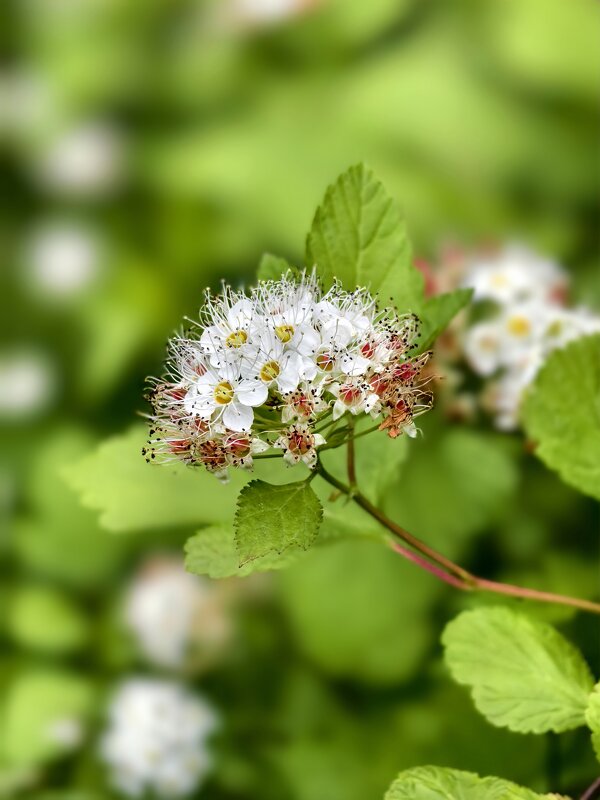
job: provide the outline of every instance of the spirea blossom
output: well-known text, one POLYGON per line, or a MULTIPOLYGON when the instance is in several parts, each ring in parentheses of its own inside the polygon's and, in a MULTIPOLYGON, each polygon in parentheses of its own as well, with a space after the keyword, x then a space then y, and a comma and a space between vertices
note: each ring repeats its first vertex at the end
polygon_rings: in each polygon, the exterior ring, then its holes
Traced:
POLYGON ((186 666, 200 667, 209 664, 221 653, 230 640, 232 633, 232 620, 229 612, 227 588, 222 582, 217 582, 186 572, 178 559, 165 556, 156 556, 145 561, 131 583, 127 592, 124 607, 125 620, 135 636, 141 651, 150 663, 162 668, 181 669, 186 666))
POLYGON ((324 293, 314 275, 288 273, 279 280, 262 282, 247 295, 224 286, 222 294, 215 297, 208 292, 199 322, 170 341, 166 376, 153 382, 149 397, 153 410, 147 458, 176 458, 192 465, 202 465, 223 479, 229 466, 251 468, 254 456, 270 448, 280 448, 288 465, 301 461, 314 468, 319 447, 325 446, 331 430, 345 426, 345 417, 371 417, 391 437, 416 434, 414 418, 431 406, 431 394, 424 389, 421 373, 429 354, 413 357, 419 322, 413 314, 400 316, 391 309, 379 310, 375 300, 365 288, 349 292, 337 284, 324 293))
POLYGON ((147 793, 166 798, 183 797, 194 792, 210 770, 212 763, 207 741, 217 726, 216 715, 206 702, 176 682, 147 678, 133 678, 124 682, 116 692, 109 709, 109 726, 101 741, 101 757, 108 767, 113 785, 128 797, 142 797, 147 793))
POLYGON ((473 288, 475 304, 486 302, 488 312, 475 314, 472 318, 463 317, 454 327, 455 342, 472 369, 487 381, 482 396, 483 405, 494 414, 496 427, 510 431, 518 426, 520 404, 526 390, 551 352, 582 336, 600 331, 600 317, 586 309, 568 307, 569 282, 567 273, 558 265, 518 244, 509 244, 501 249, 470 257, 453 252, 451 260, 443 262, 434 279, 434 290, 449 290, 458 284, 473 288), (446 283, 450 275, 452 283, 446 283))

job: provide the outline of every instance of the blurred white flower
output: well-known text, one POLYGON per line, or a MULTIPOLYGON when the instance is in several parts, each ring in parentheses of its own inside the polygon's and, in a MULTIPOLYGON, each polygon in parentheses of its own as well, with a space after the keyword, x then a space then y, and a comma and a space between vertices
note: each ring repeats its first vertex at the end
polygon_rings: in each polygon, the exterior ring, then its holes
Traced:
POLYGON ((46 735, 49 740, 67 750, 71 750, 76 748, 82 743, 84 735, 84 729, 80 719, 73 717, 65 717, 54 720, 46 729, 46 735))
POLYGON ((52 191, 79 196, 93 196, 102 195, 113 189, 120 181, 123 175, 125 163, 124 145, 118 130, 113 126, 103 122, 86 122, 63 132, 49 144, 42 154, 37 164, 36 171, 39 179, 44 186, 52 191))
POLYGON ((0 417, 11 419, 17 419, 30 417, 42 412, 49 404, 54 394, 56 386, 56 378, 53 370, 47 358, 35 351, 17 350, 18 351, 0 353, 0 417))
POLYGON ((150 791, 163 798, 176 798, 191 794, 196 790, 213 766, 207 740, 217 727, 217 716, 207 702, 176 682, 141 677, 126 680, 118 689, 112 700, 109 711, 109 726, 102 739, 100 753, 110 772, 111 781, 118 790, 131 797, 139 797, 150 791))
POLYGON ((227 596, 221 584, 186 572, 178 559, 167 557, 156 557, 147 561, 130 586, 125 602, 125 614, 126 622, 134 633, 142 652, 149 661, 159 667, 179 669, 194 661, 205 662, 218 655, 230 640, 232 631, 232 620, 229 610, 227 596))
POLYGON ((324 0, 229 0, 220 11, 223 23, 236 26, 259 27, 265 27, 278 24, 297 16, 324 2, 324 0))
POLYGON ((567 275, 559 265, 552 261, 544 258, 520 244, 508 244, 499 252, 486 256, 479 256, 471 261, 462 282, 464 286, 474 288, 474 300, 489 300, 502 304, 538 300, 546 302, 559 303, 564 300, 568 283, 567 275))
POLYGON ((25 244, 24 260, 28 276, 36 290, 50 297, 63 298, 76 294, 87 287, 95 278, 99 268, 100 250, 97 238, 85 225, 69 220, 56 220, 43 223, 33 230, 25 244))

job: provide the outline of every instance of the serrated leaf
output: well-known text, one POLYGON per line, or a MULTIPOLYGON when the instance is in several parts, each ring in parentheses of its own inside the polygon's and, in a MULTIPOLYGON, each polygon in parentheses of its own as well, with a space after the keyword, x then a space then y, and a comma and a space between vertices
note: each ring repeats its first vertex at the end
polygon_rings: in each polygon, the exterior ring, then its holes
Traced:
POLYGON ((292 629, 301 648, 322 670, 337 677, 350 678, 373 684, 392 684, 408 678, 414 672, 431 640, 431 629, 427 622, 427 615, 441 588, 440 584, 392 552, 383 542, 353 537, 349 539, 342 538, 330 546, 317 547, 301 561, 279 575, 283 601, 292 629))
POLYGON ((304 550, 311 546, 318 533, 323 511, 321 504, 310 485, 304 481, 280 485, 272 485, 258 479, 245 486, 239 496, 235 520, 235 543, 239 558, 240 565, 274 552, 280 554, 289 549, 304 550))
POLYGON ((233 470, 230 483, 222 485, 205 470, 189 468, 182 465, 147 464, 140 453, 148 435, 145 427, 136 425, 126 433, 109 439, 87 457, 63 471, 70 486, 80 494, 82 505, 100 511, 100 523, 109 530, 122 532, 138 531, 146 529, 216 523, 231 519, 231 510, 240 488, 249 478, 239 470, 233 470))
POLYGON ((455 680, 471 687, 473 699, 477 708, 492 724, 523 733, 563 732, 585 724, 585 712, 593 681, 589 668, 579 651, 551 626, 504 607, 483 607, 462 613, 446 626, 442 638, 445 649, 445 660, 455 680))
POLYGON ((316 265, 319 276, 328 287, 338 278, 346 289, 352 290, 357 286, 366 287, 373 293, 377 293, 382 306, 392 303, 402 312, 417 311, 422 306, 424 281, 422 275, 413 265, 410 245, 404 217, 398 205, 368 168, 361 164, 351 168, 340 176, 336 182, 327 189, 323 202, 317 211, 307 241, 306 266, 316 265))
POLYGON ((61 726, 82 724, 90 713, 93 697, 92 686, 88 681, 76 674, 62 670, 39 669, 22 672, 6 689, 3 712, 0 721, 0 755, 10 764, 32 764, 48 760, 61 755, 70 748, 61 734, 61 726))
POLYGON ((73 603, 67 595, 55 589, 38 586, 22 586, 11 597, 7 612, 7 627, 13 638, 23 646, 49 653, 71 652, 84 644, 88 634, 85 616, 73 603))
POLYGON ((600 334, 582 338, 551 354, 537 376, 523 403, 522 414, 526 432, 536 445, 535 454, 551 469, 559 473, 563 480, 580 491, 600 500, 600 334))
POLYGON ((551 795, 541 795, 511 782, 495 777, 480 777, 474 773, 434 766, 412 768, 402 772, 387 791, 384 800, 544 800, 551 795))
POLYGON ((264 253, 261 258, 257 271, 257 280, 261 281, 274 280, 279 280, 282 276, 288 272, 295 274, 299 274, 299 270, 291 266, 284 258, 276 256, 270 253, 264 253))
POLYGON ((600 763, 600 682, 594 688, 594 690, 590 696, 587 708, 585 714, 586 722, 592 732, 592 743, 597 758, 600 763))
POLYGON ((428 298, 418 312, 421 323, 419 346, 419 351, 427 350, 444 330, 459 311, 465 307, 471 301, 473 289, 457 289, 457 290, 428 298))
POLYGON ((216 525, 203 529, 187 540, 185 547, 185 566, 188 571, 200 575, 207 575, 212 578, 217 579, 234 576, 243 577, 257 571, 266 571, 285 568, 301 557, 303 551, 293 548, 289 548, 282 553, 269 553, 240 565, 239 555, 235 545, 234 531, 232 526, 216 525))

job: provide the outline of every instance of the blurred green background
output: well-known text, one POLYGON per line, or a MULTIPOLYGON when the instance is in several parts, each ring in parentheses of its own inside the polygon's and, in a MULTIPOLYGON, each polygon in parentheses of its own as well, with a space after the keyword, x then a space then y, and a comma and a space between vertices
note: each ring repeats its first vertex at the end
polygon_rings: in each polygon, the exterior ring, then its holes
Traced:
MULTIPOLYGON (((0 123, 2 158, 0 413, 0 571, 0 796, 84 800, 115 797, 95 753, 108 690, 125 675, 155 672, 120 621, 119 604, 140 564, 154 552, 179 554, 190 529, 154 529, 125 536, 108 533, 68 487, 60 472, 90 452, 96 443, 129 427, 143 408, 144 376, 160 373, 165 341, 184 315, 196 314, 205 285, 249 282, 264 250, 301 263, 306 231, 326 185, 351 164, 365 160, 404 206, 417 255, 433 260, 447 242, 467 247, 516 238, 554 257, 572 274, 573 298, 600 308, 597 147, 600 61, 598 4, 592 0, 237 0, 18 0, 3 6, 0 123), (46 742, 40 728, 47 720, 34 691, 37 678, 47 699, 60 679, 69 684, 56 714, 86 718, 81 743, 46 742)), ((353 543, 311 556, 286 573, 236 581, 236 601, 228 611, 235 632, 228 648, 209 664, 185 671, 185 679, 216 706, 223 721, 214 745, 214 770, 196 796, 218 800, 378 800, 399 769, 428 762, 504 776, 540 790, 580 791, 596 772, 585 731, 542 740, 494 729, 476 714, 466 692, 452 684, 441 663, 438 641, 443 624, 468 602, 370 543, 353 543)), ((401 485, 388 487, 389 511, 415 532, 484 574, 591 597, 597 587, 598 506, 569 489, 525 452, 521 438, 447 422, 435 411, 411 451, 401 485)), ((594 621, 547 609, 535 612, 559 623, 596 666, 600 655, 594 621)))

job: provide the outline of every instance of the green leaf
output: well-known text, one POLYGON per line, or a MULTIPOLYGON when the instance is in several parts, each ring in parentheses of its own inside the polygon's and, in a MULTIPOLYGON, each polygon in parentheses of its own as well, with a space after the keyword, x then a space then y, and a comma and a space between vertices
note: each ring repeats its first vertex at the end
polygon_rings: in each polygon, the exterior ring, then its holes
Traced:
POLYGON ((0 721, 0 755, 11 764, 32 764, 58 757, 70 749, 70 743, 65 737, 61 727, 82 724, 90 713, 93 697, 92 688, 88 681, 75 674, 61 670, 37 669, 23 672, 7 687, 3 711, 0 721))
POLYGON ((600 499, 600 334, 582 338, 551 354, 537 376, 525 399, 522 411, 524 424, 527 434, 536 444, 535 453, 549 468, 558 472, 564 481, 585 494, 600 499))
POLYGON ((597 683, 589 699, 588 705, 585 714, 587 724, 592 732, 592 742, 597 759, 600 763, 600 683, 597 683))
POLYGON ((492 724, 523 733, 563 732, 585 724, 585 712, 593 682, 590 671, 580 652, 551 626, 504 607, 483 607, 462 613, 447 625, 442 638, 445 649, 445 660, 455 680, 472 688, 472 696, 477 708, 492 724))
POLYGON ((351 678, 373 684, 392 684, 412 676, 431 641, 431 629, 427 621, 427 615, 441 588, 440 584, 395 554, 381 542, 355 538, 341 539, 314 549, 301 561, 278 575, 282 597, 293 631, 302 649, 319 668, 336 677, 351 678))
POLYGON ((64 471, 68 484, 79 493, 84 506, 100 511, 100 522, 107 529, 120 532, 139 531, 146 529, 216 523, 231 519, 231 510, 240 488, 249 478, 234 469, 229 485, 222 485, 205 470, 178 465, 147 464, 141 453, 148 434, 144 426, 135 426, 124 434, 107 440, 96 451, 64 471))
POLYGON ((234 576, 243 577, 257 571, 266 571, 284 568, 295 562, 301 556, 302 551, 290 547, 282 553, 272 552, 241 565, 236 547, 233 527, 224 525, 214 525, 203 529, 187 540, 185 547, 185 566, 189 572, 217 579, 234 576))
POLYGON ((264 253, 259 264, 257 272, 257 280, 262 281, 275 280, 279 280, 282 276, 288 272, 295 274, 299 274, 299 270, 291 266, 285 259, 269 253, 264 253))
POLYGON ((426 300, 418 313, 421 321, 421 326, 419 346, 419 351, 427 350, 445 329, 458 312, 470 302, 473 293, 473 289, 458 289, 451 292, 434 296, 426 300))
POLYGON ((323 512, 321 503, 308 483, 303 481, 282 485, 273 485, 260 480, 254 480, 243 489, 239 496, 235 520, 235 543, 239 558, 240 566, 274 551, 278 555, 291 548, 295 550, 305 550, 310 547, 318 534, 323 512))
POLYGON ((433 766, 427 766, 406 770, 399 775, 386 794, 384 800, 543 800, 557 795, 540 795, 528 789, 499 778, 489 777, 481 778, 473 773, 433 766))
POLYGON ((7 627, 13 638, 23 646, 50 653, 70 652, 82 646, 87 640, 87 626, 85 616, 73 603, 67 595, 55 589, 38 586, 23 587, 18 589, 11 598, 7 613, 7 627))
POLYGON ((318 273, 327 287, 337 278, 347 290, 352 290, 357 286, 366 287, 373 293, 378 293, 382 305, 394 304, 401 312, 416 311, 422 306, 424 281, 421 273, 412 265, 412 256, 404 216, 394 199, 389 196, 383 186, 369 169, 360 164, 343 173, 334 184, 327 189, 322 205, 318 208, 308 237, 306 262, 308 267, 316 264, 318 273))

